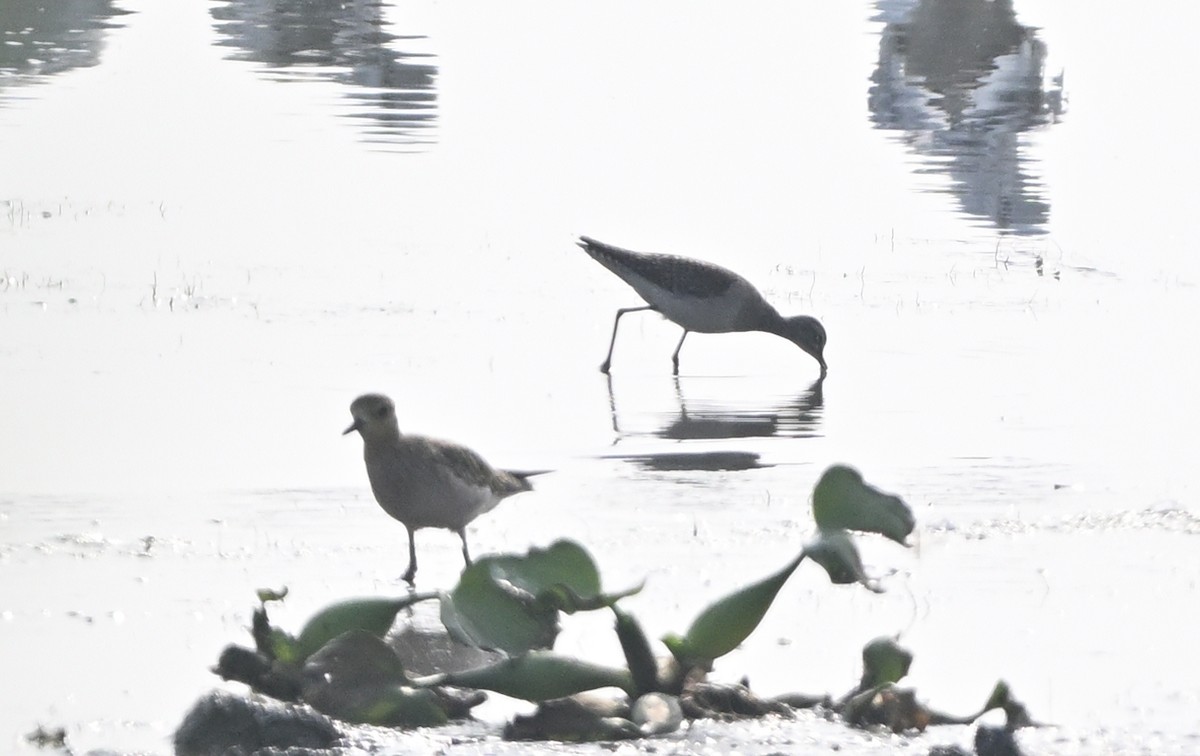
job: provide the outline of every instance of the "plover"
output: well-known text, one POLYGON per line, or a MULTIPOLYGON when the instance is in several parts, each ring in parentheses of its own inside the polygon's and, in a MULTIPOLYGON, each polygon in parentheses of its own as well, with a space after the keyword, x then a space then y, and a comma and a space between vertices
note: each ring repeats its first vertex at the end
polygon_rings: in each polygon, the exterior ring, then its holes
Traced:
POLYGON ((402 579, 413 585, 417 568, 414 532, 422 528, 436 527, 454 531, 461 537, 464 561, 469 565, 471 561, 465 534, 466 525, 511 495, 532 490, 528 478, 539 473, 496 470, 471 449, 446 441, 400 432, 392 399, 380 394, 365 394, 354 400, 350 409, 354 421, 342 434, 358 431, 364 442, 364 457, 371 488, 382 510, 405 525, 408 533, 409 564, 402 579))

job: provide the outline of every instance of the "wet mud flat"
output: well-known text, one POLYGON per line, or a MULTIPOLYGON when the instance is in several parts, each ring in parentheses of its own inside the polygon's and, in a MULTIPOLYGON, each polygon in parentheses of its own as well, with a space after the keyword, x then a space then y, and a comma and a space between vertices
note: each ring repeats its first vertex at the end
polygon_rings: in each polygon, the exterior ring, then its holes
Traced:
MULTIPOLYGON (((1031 519, 982 519, 969 527, 933 523, 916 534, 919 544, 880 596, 838 591, 803 571, 781 593, 753 637, 717 664, 712 677, 734 683, 743 676, 764 696, 792 692, 840 695, 857 674, 859 646, 874 635, 897 632, 916 656, 910 680, 925 703, 954 712, 976 709, 996 679, 1005 679, 1045 727, 1019 731, 1018 741, 1028 753, 1187 753, 1196 744, 1188 716, 1194 703, 1188 691, 1188 623, 1185 616, 1163 616, 1163 606, 1185 606, 1193 597, 1195 519, 1176 509, 1031 519), (1127 619, 1160 616, 1154 625, 1127 619)), ((33 499, 49 516, 24 539, 4 546, 5 569, 24 590, 13 594, 2 628, 14 648, 58 648, 54 668, 73 671, 66 688, 36 653, 15 660, 29 693, 7 710, 22 721, 64 726, 72 746, 163 753, 188 706, 214 685, 239 693, 241 686, 220 683, 209 671, 218 649, 248 632, 252 590, 285 578, 294 593, 281 607, 280 621, 295 624, 324 602, 347 596, 398 591, 396 533, 376 533, 330 545, 329 531, 365 533, 374 514, 363 500, 339 510, 314 504, 355 498, 350 491, 257 494, 230 501, 232 509, 255 511, 261 524, 308 512, 306 527, 287 533, 204 519, 146 529, 89 502, 82 518, 78 499, 33 499), (50 596, 36 586, 63 569, 71 576, 50 596), (164 666, 150 678, 138 673, 149 653, 164 666), (356 574, 337 575, 322 564, 359 564, 356 574)), ((856 731, 810 711, 791 717, 729 723, 699 720, 670 735, 618 746, 618 750, 687 752, 734 747, 753 753, 838 747, 848 753, 925 752, 937 744, 970 745, 971 728, 947 726, 918 736, 856 731)), ((733 548, 756 532, 730 525, 727 537, 711 537, 707 547, 738 554, 720 564, 651 571, 644 592, 630 600, 651 635, 684 627, 698 605, 779 565, 768 553, 733 548)), ((500 741, 502 724, 530 706, 496 695, 476 712, 481 721, 413 732, 351 727, 352 738, 383 752, 430 745, 455 753, 528 752, 536 746, 500 741)), ((629 533, 612 518, 593 518, 587 533, 607 579, 617 585, 636 576, 638 559, 620 550, 629 533)), ((620 658, 606 623, 573 622, 565 621, 561 647, 589 658, 620 658)), ((451 582, 460 558, 453 538, 431 539, 430 580, 451 582)), ((685 537, 659 554, 666 565, 686 563, 697 544, 685 537)), ((867 568, 898 562, 884 544, 863 543, 867 568)), ((501 519, 496 536, 479 529, 483 554, 517 521, 501 519)), ((562 752, 597 753, 606 746, 539 744, 562 752)), ((551 518, 530 540, 572 528, 551 518)))

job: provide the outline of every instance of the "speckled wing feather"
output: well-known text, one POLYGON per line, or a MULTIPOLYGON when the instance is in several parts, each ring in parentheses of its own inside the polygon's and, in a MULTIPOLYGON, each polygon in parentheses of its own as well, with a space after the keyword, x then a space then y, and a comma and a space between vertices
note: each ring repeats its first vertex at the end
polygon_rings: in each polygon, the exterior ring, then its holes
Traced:
MULTIPOLYGON (((479 455, 469 448, 445 441, 418 437, 428 449, 430 456, 453 471, 459 477, 467 483, 489 488, 500 498, 532 489, 528 482, 505 471, 495 470, 479 455)), ((415 439, 409 436, 410 441, 415 439)))
POLYGON ((631 280, 631 276, 641 278, 663 288, 681 295, 702 298, 718 297, 742 278, 732 271, 710 263, 679 256, 663 254, 641 253, 617 247, 583 236, 579 245, 592 257, 628 283, 637 288, 636 282, 631 280))

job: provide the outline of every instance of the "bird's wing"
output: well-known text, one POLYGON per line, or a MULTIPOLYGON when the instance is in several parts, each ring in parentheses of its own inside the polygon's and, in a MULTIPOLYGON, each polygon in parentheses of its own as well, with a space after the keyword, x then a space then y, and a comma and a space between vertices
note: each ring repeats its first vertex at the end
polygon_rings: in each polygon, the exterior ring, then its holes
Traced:
POLYGON ((438 439, 422 438, 432 459, 444 470, 468 484, 487 488, 500 497, 531 489, 529 484, 507 472, 495 470, 477 453, 471 449, 455 443, 438 439))
POLYGON ((640 279, 680 295, 707 298, 719 296, 740 280, 741 276, 723 267, 703 261, 675 255, 636 252, 611 245, 583 236, 578 244, 592 257, 636 289, 640 279))

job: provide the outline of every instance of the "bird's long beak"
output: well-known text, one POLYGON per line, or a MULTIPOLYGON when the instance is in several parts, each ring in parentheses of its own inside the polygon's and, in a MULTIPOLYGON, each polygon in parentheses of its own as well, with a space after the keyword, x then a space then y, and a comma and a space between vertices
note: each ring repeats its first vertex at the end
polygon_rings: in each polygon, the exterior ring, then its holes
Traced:
POLYGON ((346 435, 352 432, 356 431, 360 431, 361 427, 361 423, 357 418, 353 423, 342 432, 342 435, 346 435))

